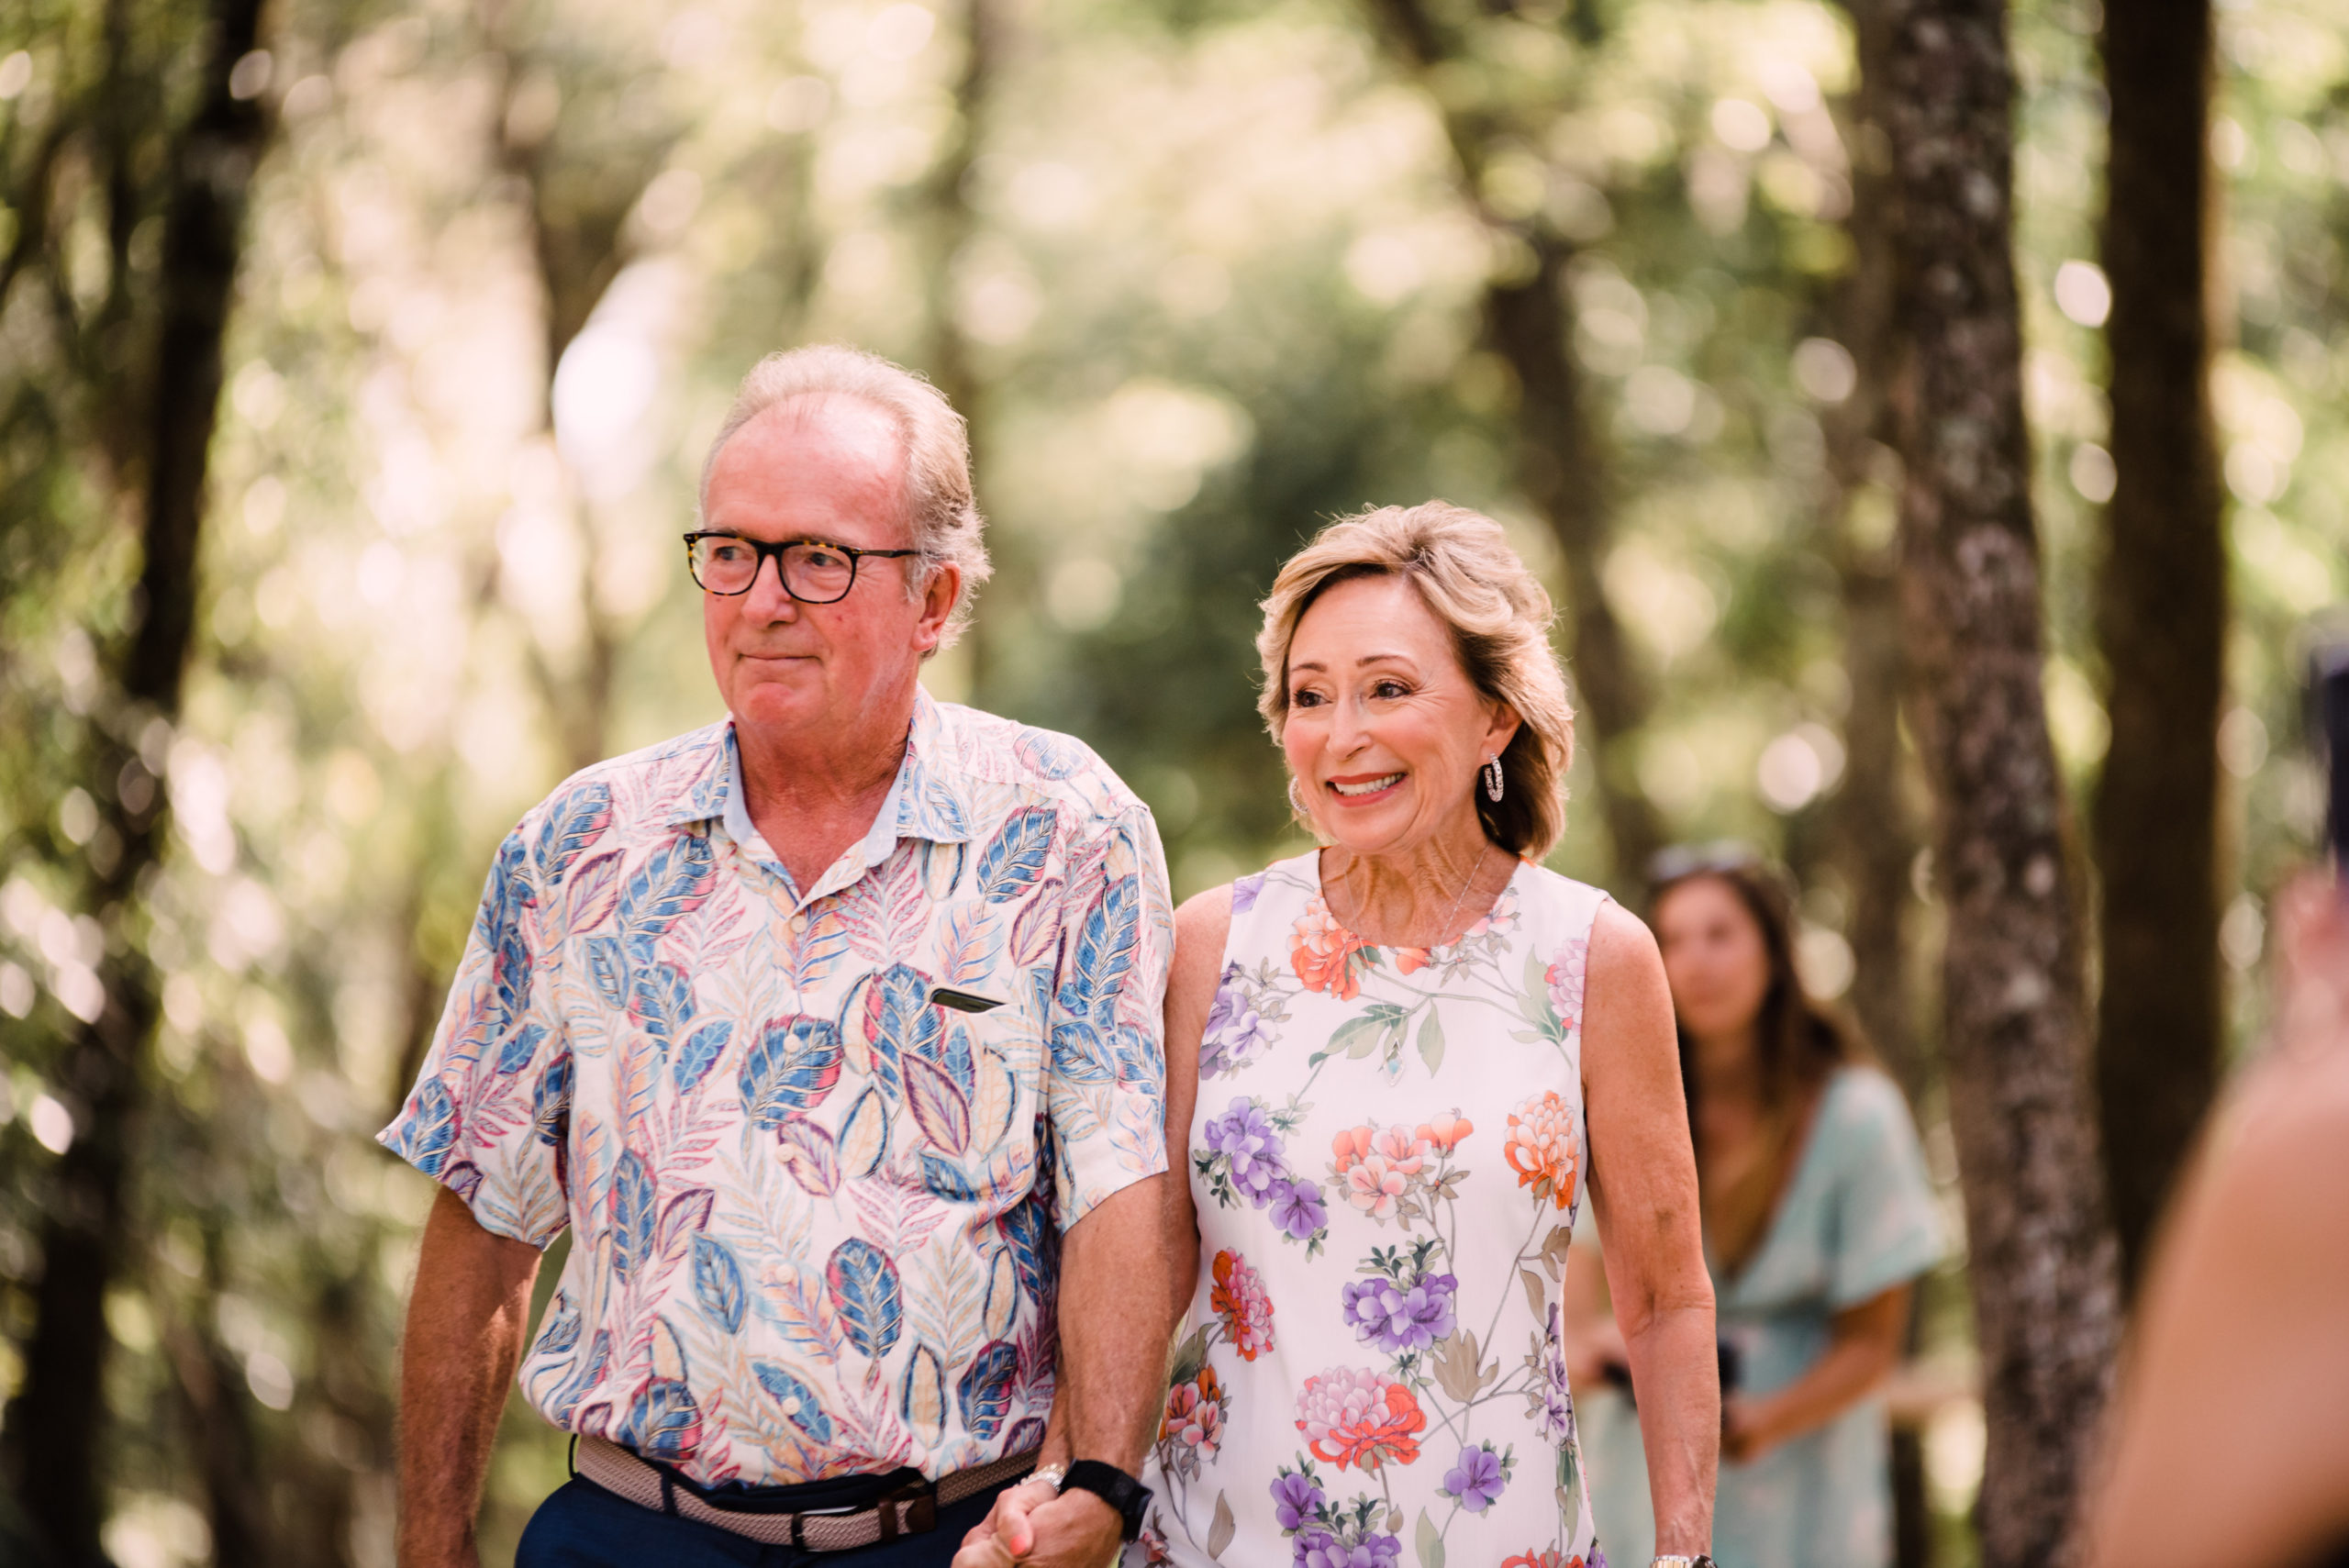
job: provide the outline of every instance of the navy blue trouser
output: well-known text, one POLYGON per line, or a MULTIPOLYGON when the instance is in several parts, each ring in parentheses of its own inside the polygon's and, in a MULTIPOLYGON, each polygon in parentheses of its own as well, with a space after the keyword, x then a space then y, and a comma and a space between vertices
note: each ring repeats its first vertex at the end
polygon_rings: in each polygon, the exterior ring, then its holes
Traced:
POLYGON ((697 1521, 647 1509, 607 1491, 582 1476, 575 1476, 549 1497, 532 1516, 517 1551, 516 1568, 698 1568, 702 1565, 740 1564, 749 1568, 946 1568, 969 1530, 985 1521, 1005 1483, 938 1510, 936 1529, 852 1551, 831 1552, 804 1551, 787 1545, 767 1545, 697 1521))

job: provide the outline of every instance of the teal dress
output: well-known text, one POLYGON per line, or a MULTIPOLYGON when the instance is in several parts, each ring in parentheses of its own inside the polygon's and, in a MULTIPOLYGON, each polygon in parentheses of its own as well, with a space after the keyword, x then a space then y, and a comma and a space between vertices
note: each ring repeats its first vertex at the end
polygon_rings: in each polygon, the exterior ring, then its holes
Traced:
MULTIPOLYGON (((1833 1315, 1928 1272, 1943 1255, 1942 1229, 1910 1112, 1898 1086, 1877 1070, 1847 1066, 1827 1084, 1797 1171, 1760 1248, 1738 1276, 1724 1278, 1709 1248, 1720 1334, 1739 1349, 1742 1391, 1765 1396, 1797 1380, 1827 1350, 1833 1315)), ((1773 1447, 1752 1464, 1720 1464, 1712 1551, 1726 1568, 1884 1568, 1892 1556, 1887 1414, 1881 1396, 1862 1400, 1831 1423, 1773 1447)), ((1653 1520, 1636 1416, 1620 1394, 1583 1400, 1583 1435, 1598 1529, 1619 1562, 1643 1562, 1653 1552, 1653 1520)))

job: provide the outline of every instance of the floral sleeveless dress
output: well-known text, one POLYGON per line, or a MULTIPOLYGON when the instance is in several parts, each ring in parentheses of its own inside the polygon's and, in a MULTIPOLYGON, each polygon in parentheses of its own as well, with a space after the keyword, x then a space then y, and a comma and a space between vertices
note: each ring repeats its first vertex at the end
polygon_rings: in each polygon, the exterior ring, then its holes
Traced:
POLYGON ((1432 950, 1373 946, 1339 925, 1321 895, 1318 855, 1307 854, 1236 883, 1225 963, 1203 1042, 1189 1151, 1202 1248, 1201 1283, 1174 1351, 1170 1394, 1147 1475, 1156 1500, 1126 1565, 1249 1568, 1600 1568, 1560 1343, 1558 1288, 1586 1168, 1579 1032, 1589 935, 1604 893, 1524 864, 1487 914, 1454 944, 1432 950))

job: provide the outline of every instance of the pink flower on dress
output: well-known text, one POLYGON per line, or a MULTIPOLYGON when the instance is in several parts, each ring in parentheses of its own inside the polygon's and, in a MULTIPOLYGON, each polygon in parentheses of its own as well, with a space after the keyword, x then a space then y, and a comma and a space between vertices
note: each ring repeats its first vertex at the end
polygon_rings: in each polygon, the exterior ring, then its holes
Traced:
POLYGON ((1358 971, 1368 968, 1371 961, 1360 955, 1370 945, 1338 923, 1320 896, 1310 898, 1304 914, 1293 926, 1292 957, 1294 972, 1308 990, 1327 993, 1340 1000, 1351 1001, 1360 994, 1358 971))
POLYGON ((1525 1101, 1510 1113, 1504 1148, 1505 1161, 1519 1173, 1519 1185, 1531 1187, 1538 1202, 1546 1197, 1559 1209, 1568 1208, 1574 1198, 1577 1168, 1576 1132, 1573 1112, 1555 1091, 1549 1091, 1525 1101))
POLYGON ((1391 1218, 1409 1184, 1409 1174, 1395 1167, 1386 1156, 1373 1152, 1343 1173, 1344 1192, 1348 1202, 1359 1211, 1381 1221, 1391 1218))
POLYGON ((1227 1341, 1233 1345, 1243 1360, 1251 1361, 1274 1347, 1273 1306, 1260 1277, 1234 1251, 1219 1251, 1212 1263, 1213 1285, 1210 1297, 1211 1309, 1219 1316, 1227 1341))
POLYGON ((1584 1000, 1588 942, 1584 939, 1574 939, 1564 944, 1545 973, 1549 1000, 1558 1018, 1562 1031, 1570 1035, 1577 1030, 1584 1000))
POLYGON ((1427 1419, 1410 1388, 1373 1370, 1335 1367, 1308 1380, 1298 1397, 1297 1427, 1316 1456, 1342 1469, 1351 1465, 1369 1472, 1386 1462, 1409 1465, 1419 1457, 1418 1434, 1425 1429, 1427 1419))
POLYGON ((1375 1151, 1387 1160, 1390 1168, 1406 1175, 1417 1174, 1424 1163, 1423 1157, 1429 1146, 1428 1139, 1397 1124, 1378 1131, 1372 1141, 1375 1151))
POLYGON ((1433 1147, 1448 1154, 1474 1130, 1473 1123, 1458 1115, 1457 1108, 1421 1125, 1416 1129, 1418 1136, 1433 1147))
POLYGON ((1188 1479, 1196 1479, 1205 1461, 1212 1460, 1219 1451, 1224 1429, 1228 1400, 1212 1366, 1205 1366, 1196 1379, 1177 1385, 1170 1391, 1159 1436, 1162 1456, 1169 1468, 1188 1479))
POLYGON ((1376 1129, 1373 1125, 1365 1124, 1339 1131, 1332 1140, 1333 1173, 1342 1176, 1372 1151, 1376 1129))

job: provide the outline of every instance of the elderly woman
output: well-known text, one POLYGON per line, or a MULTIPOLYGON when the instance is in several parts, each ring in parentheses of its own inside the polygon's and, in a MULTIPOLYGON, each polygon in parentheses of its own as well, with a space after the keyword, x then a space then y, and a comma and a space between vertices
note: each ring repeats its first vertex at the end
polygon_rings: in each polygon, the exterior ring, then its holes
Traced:
POLYGON ((1573 717, 1548 638, 1550 600, 1489 518, 1435 502, 1334 522, 1284 567, 1264 606, 1262 710, 1289 764, 1291 803, 1323 847, 1191 899, 1180 911, 1167 1013, 1170 1151, 1192 1178, 1170 1228, 1199 1261, 1149 1480, 1156 1498, 1130 1562, 1380 1568, 1404 1561, 1507 1568, 1599 1565, 1560 1340, 1560 1269, 1586 1194, 1608 1226, 1609 1276, 1643 1402, 1659 1562, 1705 1561, 1719 1427, 1713 1317, 1665 977, 1649 931, 1599 892, 1539 866, 1560 834, 1573 717))

